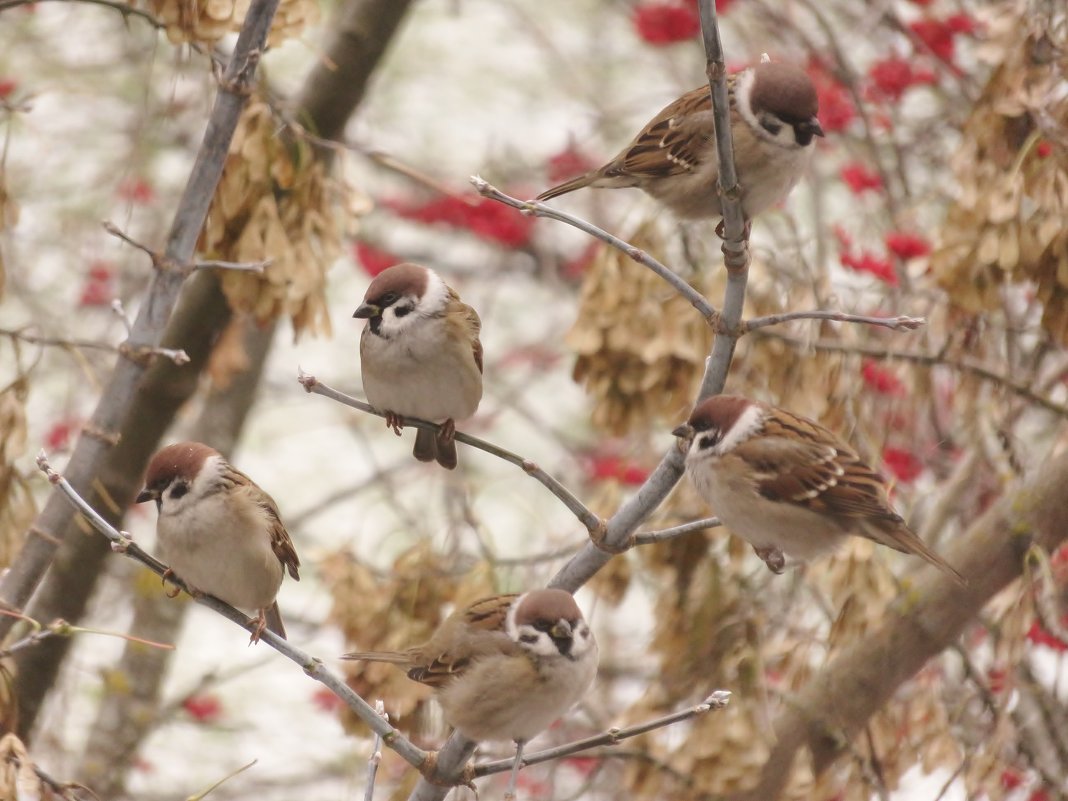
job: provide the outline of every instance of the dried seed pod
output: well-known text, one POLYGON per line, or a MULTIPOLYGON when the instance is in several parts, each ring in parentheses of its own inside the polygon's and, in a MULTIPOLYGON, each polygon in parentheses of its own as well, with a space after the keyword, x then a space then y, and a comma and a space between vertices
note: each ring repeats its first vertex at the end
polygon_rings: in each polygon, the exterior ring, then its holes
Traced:
MULTIPOLYGON (((593 402, 592 423, 599 429, 619 436, 680 418, 692 401, 711 344, 712 330, 691 305, 654 273, 614 248, 604 248, 586 272, 576 321, 564 340, 577 356, 572 377, 585 388, 593 402)), ((645 223, 627 241, 653 254, 663 248, 653 224, 645 223)), ((707 292, 709 281, 699 276, 697 289, 707 292)))

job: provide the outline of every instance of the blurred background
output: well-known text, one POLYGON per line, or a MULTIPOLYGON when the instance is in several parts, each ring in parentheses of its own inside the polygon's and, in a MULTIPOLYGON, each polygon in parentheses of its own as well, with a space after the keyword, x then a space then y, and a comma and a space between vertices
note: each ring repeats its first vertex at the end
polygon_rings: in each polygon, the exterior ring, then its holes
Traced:
MULTIPOLYGON (((644 482, 690 410, 713 336, 699 314, 648 271, 576 230, 477 197, 468 181, 475 173, 520 199, 611 158, 663 105, 706 80, 695 2, 619 0, 283 0, 198 247, 199 257, 240 262, 272 259, 265 276, 201 270, 188 279, 164 343, 190 352, 190 365, 154 364, 94 489, 93 504, 152 551, 156 513, 129 505, 149 455, 162 444, 192 437, 218 448, 277 500, 304 566, 299 584, 286 580, 278 599, 293 643, 330 664, 345 650, 399 648, 423 640, 448 611, 479 596, 543 585, 586 540, 585 530, 551 494, 516 467, 462 445, 455 473, 410 458, 412 431, 397 439, 379 419, 302 390, 297 370, 361 398, 356 308, 371 277, 397 261, 434 267, 482 316, 486 396, 464 430, 535 461, 605 517, 644 482)), ((1063 451, 1068 427, 1068 15, 1062 3, 1039 0, 896 0, 892 2, 719 0, 721 27, 730 70, 769 57, 805 66, 818 86, 823 130, 809 173, 785 204, 756 221, 746 316, 815 309, 928 318, 916 333, 808 320, 763 329, 741 340, 726 388, 812 416, 845 437, 892 482, 894 504, 931 546, 951 555, 983 512, 1024 485, 1063 451)), ((42 447, 61 470, 99 398, 126 332, 113 300, 133 317, 153 276, 149 257, 104 230, 106 220, 146 247, 161 251, 217 92, 212 60, 227 58, 247 2, 2 2, 0 39, 0 565, 11 565, 49 488, 32 461, 42 447)), ((87 784, 100 799, 192 797, 256 759, 212 792, 214 799, 362 798, 371 738, 328 690, 212 612, 166 595, 156 576, 112 552, 87 526, 73 526, 26 615, 44 624, 61 617, 89 630, 45 641, 2 662, 4 723, 50 777, 87 784), (177 644, 167 652, 114 634, 177 644)), ((753 787, 776 739, 772 721, 839 651, 876 631, 919 568, 903 556, 859 541, 808 567, 773 576, 745 543, 716 528, 617 556, 577 596, 601 643, 602 667, 593 692, 535 745, 557 743, 697 703, 716 688, 734 693, 730 708, 594 753, 523 770, 521 798, 720 798, 753 787)), ((797 759, 782 797, 824 800, 978 798, 1036 801, 1068 798, 1068 718, 1064 711, 1067 550, 1036 557, 1029 577, 983 600, 962 639, 898 689, 828 771, 797 759)), ((654 254, 720 306, 725 281, 714 222, 681 224, 638 191, 584 191, 553 201, 654 254)), ((435 748, 448 733, 426 691, 389 665, 344 665, 352 686, 422 746, 435 748)), ((643 528, 658 529, 711 514, 684 481, 643 528)), ((386 750, 377 797, 406 798, 417 774, 386 750)))

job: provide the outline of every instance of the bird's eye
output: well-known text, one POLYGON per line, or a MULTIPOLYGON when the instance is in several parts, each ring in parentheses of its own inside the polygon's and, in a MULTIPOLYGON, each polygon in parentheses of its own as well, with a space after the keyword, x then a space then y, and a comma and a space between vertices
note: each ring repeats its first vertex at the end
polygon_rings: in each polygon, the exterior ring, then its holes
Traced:
POLYGON ((782 129, 783 125, 777 118, 765 115, 761 119, 761 126, 772 135, 777 135, 782 129))
POLYGON ((179 482, 172 486, 169 494, 170 498, 176 500, 188 493, 190 487, 184 482, 179 482))
POLYGON ((395 292, 390 291, 381 296, 378 300, 377 305, 384 307, 389 306, 396 302, 400 296, 395 292))

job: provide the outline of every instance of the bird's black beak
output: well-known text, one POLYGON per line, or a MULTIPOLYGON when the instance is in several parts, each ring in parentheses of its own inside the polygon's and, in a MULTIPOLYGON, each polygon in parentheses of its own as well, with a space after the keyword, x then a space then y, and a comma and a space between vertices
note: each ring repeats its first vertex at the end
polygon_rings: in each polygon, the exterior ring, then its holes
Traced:
POLYGON ((801 131, 808 133, 811 136, 825 137, 825 134, 817 118, 814 117, 800 124, 801 131))
POLYGON ((159 500, 161 494, 156 490, 145 488, 136 496, 135 501, 138 504, 146 502, 150 500, 159 500))
POLYGON ((693 428, 689 423, 685 423, 673 429, 672 434, 677 438, 688 441, 692 439, 695 433, 693 428))
POLYGON ((357 310, 353 313, 353 318, 360 318, 367 319, 379 316, 381 315, 381 309, 376 305, 365 302, 359 306, 357 310))
POLYGON ((549 630, 549 635, 560 653, 566 656, 569 654, 574 643, 573 638, 574 635, 573 628, 567 620, 561 619, 549 630))

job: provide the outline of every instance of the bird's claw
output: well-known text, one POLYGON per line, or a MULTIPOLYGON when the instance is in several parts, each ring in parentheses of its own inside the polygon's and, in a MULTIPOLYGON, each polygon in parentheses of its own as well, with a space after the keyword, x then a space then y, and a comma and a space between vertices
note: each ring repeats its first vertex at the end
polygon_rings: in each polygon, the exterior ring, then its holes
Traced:
POLYGON ((453 441, 456 432, 455 423, 452 418, 447 418, 439 427, 435 436, 439 444, 447 445, 453 441))
MULTIPOLYGON (((173 579, 176 575, 171 568, 166 568, 161 577, 161 581, 162 585, 166 586, 168 580, 173 579)), ((175 586, 172 591, 170 590, 165 590, 166 597, 173 599, 179 595, 181 591, 181 587, 175 586)))
POLYGON ((385 425, 392 430, 396 436, 401 436, 403 425, 403 420, 402 416, 388 410, 385 414, 385 425))
POLYGON ((754 546, 755 552, 765 563, 770 570, 775 574, 780 575, 784 572, 785 564, 785 557, 782 551, 778 548, 771 546, 764 548, 758 548, 754 546))

